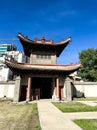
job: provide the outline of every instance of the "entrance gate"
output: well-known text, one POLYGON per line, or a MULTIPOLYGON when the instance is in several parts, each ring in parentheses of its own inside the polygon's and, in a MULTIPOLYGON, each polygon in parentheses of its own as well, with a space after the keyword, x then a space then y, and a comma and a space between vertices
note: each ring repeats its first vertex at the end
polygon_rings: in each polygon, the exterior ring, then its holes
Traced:
POLYGON ((36 97, 37 96, 39 97, 37 98, 44 99, 48 99, 52 97, 52 84, 51 86, 52 79, 50 78, 32 78, 32 88, 31 86, 32 92, 32 96, 36 97))

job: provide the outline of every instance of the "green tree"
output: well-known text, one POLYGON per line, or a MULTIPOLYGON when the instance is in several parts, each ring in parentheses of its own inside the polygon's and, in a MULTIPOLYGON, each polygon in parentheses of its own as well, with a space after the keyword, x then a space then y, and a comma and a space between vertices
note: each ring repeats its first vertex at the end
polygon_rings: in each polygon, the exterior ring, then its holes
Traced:
POLYGON ((79 53, 79 58, 83 66, 84 67, 80 69, 78 73, 79 75, 80 76, 81 76, 84 81, 90 81, 94 82, 97 81, 97 49, 93 49, 91 48, 87 50, 83 50, 83 51, 79 53))

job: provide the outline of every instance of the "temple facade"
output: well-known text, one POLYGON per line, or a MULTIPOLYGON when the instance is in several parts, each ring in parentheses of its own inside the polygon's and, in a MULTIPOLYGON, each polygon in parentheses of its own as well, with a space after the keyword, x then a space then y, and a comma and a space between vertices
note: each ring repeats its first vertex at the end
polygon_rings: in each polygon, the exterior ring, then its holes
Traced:
POLYGON ((14 98, 14 102, 23 101, 27 101, 41 99, 63 100, 71 100, 73 96, 72 87, 70 80, 68 77, 70 74, 76 71, 81 68, 81 64, 80 63, 76 64, 62 65, 58 65, 57 63, 57 59, 68 44, 70 43, 71 39, 72 38, 68 38, 59 42, 55 42, 52 40, 46 40, 44 37, 40 40, 36 38, 33 40, 29 39, 29 38, 24 36, 20 33, 18 33, 18 37, 23 47, 25 55, 28 57, 27 59, 31 58, 29 63, 26 59, 26 63, 21 63, 13 61, 7 59, 5 60, 5 64, 13 71, 16 76, 15 83, 14 98))

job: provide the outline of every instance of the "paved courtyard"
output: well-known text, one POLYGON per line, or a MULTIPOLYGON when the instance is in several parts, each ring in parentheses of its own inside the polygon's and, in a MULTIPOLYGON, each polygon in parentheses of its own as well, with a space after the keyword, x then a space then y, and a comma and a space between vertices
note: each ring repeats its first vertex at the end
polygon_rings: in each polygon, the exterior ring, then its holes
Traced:
MULTIPOLYGON (((82 129, 72 121, 75 119, 97 119, 97 112, 85 112, 69 113, 63 113, 58 109, 48 100, 41 100, 37 102, 38 104, 39 117, 41 126, 42 128, 42 130, 82 130, 82 129)), ((93 102, 89 102, 89 105, 93 105, 94 106, 94 103, 93 102)), ((97 103, 95 103, 96 106, 97 104, 97 103)), ((87 101, 86 104, 88 103, 87 101)))

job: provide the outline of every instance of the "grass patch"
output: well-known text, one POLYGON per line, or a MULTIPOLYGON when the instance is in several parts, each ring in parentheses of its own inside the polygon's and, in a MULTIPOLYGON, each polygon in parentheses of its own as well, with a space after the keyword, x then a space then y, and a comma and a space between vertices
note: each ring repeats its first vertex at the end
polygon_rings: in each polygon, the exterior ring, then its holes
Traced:
POLYGON ((93 97, 94 98, 90 97, 88 98, 73 98, 74 101, 97 101, 97 98, 93 97))
POLYGON ((77 119, 79 120, 74 120, 74 122, 78 125, 84 130, 97 130, 97 119, 77 119))
POLYGON ((53 102, 53 103, 57 108, 63 112, 89 112, 92 111, 90 112, 97 111, 97 106, 91 107, 93 106, 89 106, 78 102, 72 101, 74 102, 69 102, 63 103, 53 102))
POLYGON ((35 116, 37 116, 36 121, 34 121, 33 128, 33 130, 40 130, 40 129, 37 113, 38 113, 37 110, 37 104, 31 104, 17 105, 10 103, 12 102, 7 102, 3 101, 5 102, 0 102, 0 130, 32 130, 31 126, 31 122, 32 122, 35 116), (39 129, 35 129, 35 128, 38 123, 38 127, 39 129))

